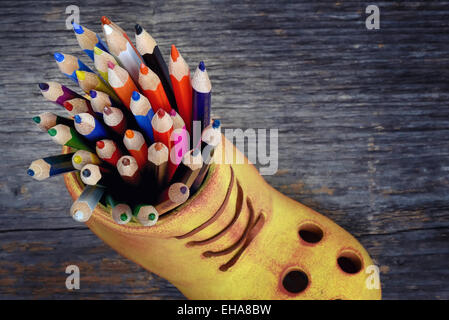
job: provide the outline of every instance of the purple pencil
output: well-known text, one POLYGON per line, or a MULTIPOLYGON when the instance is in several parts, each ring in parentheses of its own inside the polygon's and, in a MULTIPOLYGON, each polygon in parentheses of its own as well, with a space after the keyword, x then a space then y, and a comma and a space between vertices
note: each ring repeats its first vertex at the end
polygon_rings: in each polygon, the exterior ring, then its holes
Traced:
POLYGON ((48 100, 62 106, 65 101, 70 100, 75 98, 79 98, 86 99, 80 95, 68 88, 56 82, 48 82, 46 83, 39 83, 39 87, 43 96, 48 100))

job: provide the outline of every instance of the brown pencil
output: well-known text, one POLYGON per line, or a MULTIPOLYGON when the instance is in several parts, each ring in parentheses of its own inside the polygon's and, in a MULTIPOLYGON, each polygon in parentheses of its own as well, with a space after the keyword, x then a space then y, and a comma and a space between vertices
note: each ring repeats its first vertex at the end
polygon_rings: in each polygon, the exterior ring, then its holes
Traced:
POLYGON ((186 202, 189 197, 190 193, 189 194, 189 189, 185 184, 181 183, 174 183, 164 190, 161 194, 158 200, 158 204, 155 207, 160 216, 172 210, 177 207, 186 202))
POLYGON ((169 150, 164 144, 160 142, 156 142, 151 145, 148 149, 148 155, 149 167, 151 174, 154 178, 156 182, 158 187, 164 187, 166 180, 166 174, 167 166, 169 158, 169 150))
POLYGON ((139 185, 141 181, 141 177, 138 165, 134 157, 125 155, 127 156, 122 156, 117 163, 117 170, 124 181, 128 183, 129 184, 137 186, 139 185))

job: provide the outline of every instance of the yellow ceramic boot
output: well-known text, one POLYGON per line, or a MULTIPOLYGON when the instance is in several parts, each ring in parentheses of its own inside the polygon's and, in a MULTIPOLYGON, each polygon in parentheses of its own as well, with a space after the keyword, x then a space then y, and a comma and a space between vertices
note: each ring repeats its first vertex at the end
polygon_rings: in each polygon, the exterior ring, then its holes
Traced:
MULTIPOLYGON (((252 164, 213 164, 203 185, 184 205, 161 217, 154 227, 144 227, 132 222, 126 225, 119 225, 114 222, 108 209, 100 204, 86 224, 99 237, 119 253, 152 272, 170 281, 188 298, 193 299, 380 299, 381 291, 370 278, 374 274, 365 272, 373 263, 367 252, 354 237, 330 220, 311 209, 283 195, 266 183, 252 164)), ((73 199, 77 199, 84 187, 76 173, 70 173, 65 176, 66 185, 73 199)), ((230 153, 238 152, 230 142, 224 138, 213 158, 233 157, 230 153)))

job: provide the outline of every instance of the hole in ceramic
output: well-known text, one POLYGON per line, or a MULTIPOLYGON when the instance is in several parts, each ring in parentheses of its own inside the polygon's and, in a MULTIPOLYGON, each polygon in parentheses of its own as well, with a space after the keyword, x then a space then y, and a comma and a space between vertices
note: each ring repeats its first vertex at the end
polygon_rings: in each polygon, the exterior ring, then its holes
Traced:
POLYGON ((354 252, 347 251, 341 253, 337 260, 338 265, 343 272, 350 274, 355 274, 359 272, 362 268, 362 262, 359 256, 354 253, 354 252))
POLYGON ((311 223, 309 223, 302 225, 299 229, 299 235, 302 240, 308 243, 315 244, 321 241, 323 237, 323 232, 321 228, 316 225, 311 223))
POLYGON ((292 270, 287 273, 284 277, 282 281, 282 284, 284 288, 287 292, 297 294, 303 291, 307 288, 309 282, 308 277, 303 271, 297 270, 292 270))

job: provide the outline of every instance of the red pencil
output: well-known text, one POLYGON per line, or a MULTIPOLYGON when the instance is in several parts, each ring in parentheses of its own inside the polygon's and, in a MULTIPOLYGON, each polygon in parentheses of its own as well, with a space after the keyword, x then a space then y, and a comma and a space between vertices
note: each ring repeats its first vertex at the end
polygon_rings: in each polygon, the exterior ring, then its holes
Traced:
POLYGON ((120 135, 122 135, 125 131, 127 127, 127 123, 123 113, 120 109, 113 107, 111 107, 105 106, 103 110, 103 117, 104 123, 108 126, 114 131, 120 135))
POLYGON ((153 116, 152 123, 153 130, 154 136, 154 142, 161 142, 166 145, 169 150, 171 149, 172 143, 171 139, 171 135, 173 131, 173 121, 169 115, 163 109, 159 109, 157 113, 153 116))
POLYGON ((106 162, 114 166, 116 166, 117 163, 119 159, 123 155, 121 151, 113 140, 105 139, 96 142, 96 152, 99 157, 106 162))

